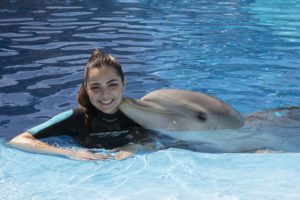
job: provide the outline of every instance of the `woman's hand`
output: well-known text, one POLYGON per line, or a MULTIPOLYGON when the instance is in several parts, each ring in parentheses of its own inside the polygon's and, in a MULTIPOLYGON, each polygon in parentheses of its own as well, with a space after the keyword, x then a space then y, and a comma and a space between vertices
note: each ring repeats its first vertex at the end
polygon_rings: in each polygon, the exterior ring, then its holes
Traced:
POLYGON ((138 144, 129 144, 123 147, 117 148, 115 150, 119 152, 115 155, 115 159, 118 160, 122 160, 128 158, 132 156, 139 150, 144 149, 144 147, 142 145, 138 144))
POLYGON ((115 159, 118 160, 122 160, 130 157, 134 155, 134 152, 128 151, 120 151, 115 155, 115 159))

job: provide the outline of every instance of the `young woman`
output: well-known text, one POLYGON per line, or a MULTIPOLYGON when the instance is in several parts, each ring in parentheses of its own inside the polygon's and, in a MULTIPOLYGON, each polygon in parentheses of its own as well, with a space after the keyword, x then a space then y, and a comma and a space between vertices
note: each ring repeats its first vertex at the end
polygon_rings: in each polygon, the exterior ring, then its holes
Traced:
POLYGON ((201 93, 197 93, 189 91, 175 90, 160 90, 149 93, 140 100, 123 98, 123 92, 125 85, 124 76, 119 62, 113 57, 107 54, 102 54, 96 49, 86 64, 85 70, 84 81, 80 89, 78 96, 78 102, 82 107, 67 111, 56 116, 44 123, 26 131, 12 139, 8 144, 12 146, 26 151, 63 156, 73 159, 84 160, 92 160, 107 159, 111 156, 92 152, 87 150, 73 150, 51 146, 37 139, 51 136, 66 135, 74 137, 83 147, 92 148, 120 149, 116 155, 116 159, 123 159, 131 155, 140 148, 144 148, 139 143, 148 136, 150 132, 141 128, 154 129, 166 129, 178 132, 165 132, 167 135, 180 140, 191 141, 196 139, 189 134, 185 134, 177 131, 196 130, 211 130, 233 128, 240 128, 244 122, 239 113, 229 106, 217 99, 201 93))
POLYGON ((137 138, 135 132, 135 127, 141 127, 125 115, 119 110, 119 106, 122 101, 125 84, 124 76, 119 62, 113 57, 107 54, 103 54, 97 50, 94 50, 85 67, 84 81, 80 89, 78 96, 78 101, 81 107, 61 113, 44 123, 26 131, 12 139, 8 144, 19 149, 32 152, 55 155, 65 156, 72 159, 85 160, 91 160, 106 159, 111 156, 92 152, 87 150, 73 150, 51 146, 37 139, 51 136, 68 135, 76 139, 83 147, 92 148, 104 148, 111 149, 120 147, 124 148, 116 156, 117 159, 122 159, 131 156, 136 146, 132 145, 126 145, 131 142, 135 142, 137 138))

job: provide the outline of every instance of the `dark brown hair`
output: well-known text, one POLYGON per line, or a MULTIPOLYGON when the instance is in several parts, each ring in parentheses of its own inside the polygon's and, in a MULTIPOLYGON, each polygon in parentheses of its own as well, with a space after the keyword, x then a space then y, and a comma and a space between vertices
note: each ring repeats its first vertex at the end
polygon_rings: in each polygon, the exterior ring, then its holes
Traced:
POLYGON ((84 77, 83 82, 78 93, 77 100, 81 107, 81 108, 85 114, 85 121, 87 128, 87 132, 84 134, 83 143, 85 146, 89 146, 84 141, 90 134, 91 129, 91 125, 92 109, 94 108, 90 101, 89 97, 87 93, 87 81, 89 77, 89 72, 91 69, 98 68, 98 69, 104 67, 111 67, 116 70, 116 73, 120 76, 123 83, 124 83, 124 76, 120 63, 117 61, 118 60, 109 54, 107 54, 101 53, 98 49, 94 49, 94 50, 88 61, 85 66, 84 77))

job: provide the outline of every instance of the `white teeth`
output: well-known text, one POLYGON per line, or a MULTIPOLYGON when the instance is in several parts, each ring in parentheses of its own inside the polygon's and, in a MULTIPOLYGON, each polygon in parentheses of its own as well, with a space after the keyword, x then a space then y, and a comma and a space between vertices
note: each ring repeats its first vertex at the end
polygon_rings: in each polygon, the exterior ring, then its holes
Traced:
POLYGON ((109 100, 100 100, 100 103, 106 105, 110 104, 111 102, 112 104, 113 99, 109 100))

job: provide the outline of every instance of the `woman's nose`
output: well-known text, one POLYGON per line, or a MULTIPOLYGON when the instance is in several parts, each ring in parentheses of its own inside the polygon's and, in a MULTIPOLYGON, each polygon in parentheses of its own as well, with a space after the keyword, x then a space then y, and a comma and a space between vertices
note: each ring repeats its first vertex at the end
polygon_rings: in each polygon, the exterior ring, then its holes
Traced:
POLYGON ((105 88, 103 88, 102 91, 102 97, 108 97, 108 90, 105 88))

